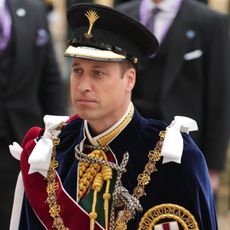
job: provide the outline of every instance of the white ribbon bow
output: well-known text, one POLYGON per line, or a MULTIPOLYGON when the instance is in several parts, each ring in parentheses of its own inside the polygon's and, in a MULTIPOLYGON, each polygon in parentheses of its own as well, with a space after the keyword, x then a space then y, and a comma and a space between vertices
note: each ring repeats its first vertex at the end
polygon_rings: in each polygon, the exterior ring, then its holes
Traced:
POLYGON ((41 174, 45 177, 47 176, 48 171, 52 153, 53 145, 52 138, 53 138, 57 137, 60 133, 62 131, 56 130, 55 130, 61 123, 66 121, 69 117, 67 116, 60 116, 46 115, 45 117, 44 115, 45 130, 43 135, 37 143, 32 152, 28 160, 28 161, 30 165, 29 174, 36 173, 34 172, 38 172, 41 174))
MULTIPOLYGON (((45 129, 44 134, 41 138, 37 143, 30 156, 29 159, 30 166, 29 173, 38 172, 46 177, 48 171, 51 158, 52 150, 53 146, 51 138, 59 136, 60 131, 54 130, 59 126, 61 122, 64 122, 70 117, 66 116, 56 116, 46 115, 44 118, 45 125, 45 129)), ((10 224, 10 230, 14 230, 18 229, 20 219, 22 204, 23 200, 24 188, 21 172, 20 173, 17 181, 14 200, 10 224)), ((23 150, 21 146, 15 142, 9 146, 10 153, 18 160, 20 160, 20 157, 23 150)))
POLYGON ((162 148, 161 152, 163 157, 163 164, 169 162, 173 161, 177 163, 181 163, 181 161, 183 150, 183 138, 180 132, 185 133, 189 133, 189 131, 194 131, 198 130, 198 127, 196 121, 190 118, 181 116, 175 116, 174 119, 171 124, 167 127, 165 137, 162 148))
POLYGON ((13 144, 11 145, 9 145, 9 150, 11 154, 15 159, 20 160, 20 157, 23 149, 22 148, 17 142, 13 142, 13 144))

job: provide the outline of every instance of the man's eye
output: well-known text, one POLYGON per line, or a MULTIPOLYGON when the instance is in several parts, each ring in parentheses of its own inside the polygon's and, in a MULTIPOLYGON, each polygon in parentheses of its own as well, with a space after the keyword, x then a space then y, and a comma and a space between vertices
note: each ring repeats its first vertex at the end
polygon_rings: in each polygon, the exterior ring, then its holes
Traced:
POLYGON ((94 75, 98 77, 100 77, 104 75, 104 73, 100 71, 94 71, 94 75))
POLYGON ((81 75, 83 73, 82 69, 78 68, 74 68, 73 71, 75 74, 81 75))

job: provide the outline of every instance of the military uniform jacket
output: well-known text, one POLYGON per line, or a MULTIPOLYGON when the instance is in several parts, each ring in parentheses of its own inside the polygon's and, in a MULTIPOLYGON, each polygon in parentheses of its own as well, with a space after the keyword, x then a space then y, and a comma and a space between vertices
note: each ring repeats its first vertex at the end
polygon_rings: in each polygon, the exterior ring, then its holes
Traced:
MULTIPOLYGON (((217 229, 216 216, 213 197, 209 180, 207 167, 203 155, 188 134, 183 134, 184 145, 182 158, 180 164, 172 162, 162 164, 162 158, 156 163, 157 170, 151 174, 151 181, 145 188, 146 195, 140 198, 140 202, 143 208, 143 212, 137 212, 136 217, 128 222, 128 229, 138 229, 139 222, 145 213, 152 208, 158 205, 169 204, 178 205, 189 211, 194 217, 198 224, 200 230, 213 230, 217 229)), ((58 162, 57 174, 60 181, 60 187, 65 191, 66 197, 59 193, 60 214, 64 220, 65 226, 71 229, 90 229, 87 215, 87 212, 78 207, 76 213, 73 206, 80 206, 74 201, 76 200, 77 170, 79 162, 75 159, 74 150, 75 146, 78 145, 83 138, 83 127, 84 121, 80 118, 73 118, 63 127, 59 137, 61 142, 57 147, 57 154, 56 158, 58 162), (79 209, 83 216, 78 216, 79 209), (64 201, 60 200, 64 197, 64 201), (68 198, 71 202, 67 201, 68 198)), ((148 160, 148 154, 150 150, 153 150, 159 138, 159 132, 166 129, 166 124, 156 120, 150 120, 142 118, 136 110, 132 120, 122 131, 109 145, 110 149, 115 155, 119 163, 125 152, 129 152, 129 160, 126 168, 127 170, 122 177, 122 182, 125 188, 132 194, 137 184, 137 176, 142 173, 148 160)), ((25 190, 25 194, 21 214, 20 225, 19 229, 30 230, 44 229, 44 225, 48 229, 53 229, 53 220, 50 215, 47 202, 46 187, 46 182, 41 174, 35 173, 28 175, 28 157, 35 145, 33 130, 30 130, 26 136, 23 143, 24 147, 21 158, 21 168, 25 190)), ((94 229, 104 229, 104 227, 97 224, 94 229)))

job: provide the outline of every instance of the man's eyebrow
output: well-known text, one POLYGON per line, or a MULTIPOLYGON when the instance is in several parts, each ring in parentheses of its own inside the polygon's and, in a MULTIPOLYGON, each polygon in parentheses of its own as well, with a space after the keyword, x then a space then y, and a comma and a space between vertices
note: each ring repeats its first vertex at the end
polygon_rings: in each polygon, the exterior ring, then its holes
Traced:
MULTIPOLYGON (((103 64, 100 64, 96 63, 90 66, 92 68, 105 68, 103 64)), ((77 67, 81 66, 81 63, 79 62, 73 62, 72 65, 72 67, 77 67)))
POLYGON ((96 64, 98 65, 94 65, 91 67, 96 68, 102 68, 103 66, 104 65, 100 65, 96 64))
POLYGON ((80 63, 76 62, 73 62, 72 65, 72 67, 79 66, 80 66, 80 63))

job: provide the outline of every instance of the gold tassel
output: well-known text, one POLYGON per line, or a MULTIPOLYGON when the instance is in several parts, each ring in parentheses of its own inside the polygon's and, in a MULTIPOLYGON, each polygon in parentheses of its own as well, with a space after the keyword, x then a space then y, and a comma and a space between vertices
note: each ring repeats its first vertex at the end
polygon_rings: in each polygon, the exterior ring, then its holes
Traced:
POLYGON ((105 220, 105 230, 108 230, 109 226, 109 201, 111 197, 111 194, 109 193, 110 185, 110 181, 112 178, 112 170, 111 168, 107 166, 103 166, 101 172, 104 180, 106 180, 106 189, 104 195, 103 193, 104 204, 105 220))
POLYGON ((92 187, 94 191, 93 198, 92 210, 90 214, 89 213, 90 219, 90 230, 94 230, 95 222, 96 217, 97 219, 97 214, 95 210, 96 210, 97 194, 99 192, 100 192, 103 186, 103 178, 101 173, 98 173, 95 178, 93 183, 92 187))
MULTIPOLYGON (((78 203, 80 200, 86 192, 91 184, 97 173, 101 170, 101 166, 98 164, 91 164, 83 162, 80 162, 79 165, 79 169, 78 188, 78 193, 76 199, 78 203)), ((94 150, 88 155, 90 156, 101 159, 103 159, 103 155, 100 150, 94 150)))

